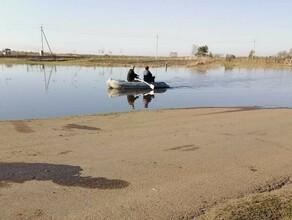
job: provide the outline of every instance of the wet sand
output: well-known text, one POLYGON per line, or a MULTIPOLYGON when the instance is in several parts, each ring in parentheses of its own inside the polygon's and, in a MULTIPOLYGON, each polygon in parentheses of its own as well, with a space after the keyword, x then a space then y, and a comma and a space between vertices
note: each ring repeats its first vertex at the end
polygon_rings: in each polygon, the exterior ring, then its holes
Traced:
POLYGON ((0 122, 0 207, 1 219, 190 219, 221 203, 255 193, 259 193, 276 190, 290 183, 292 160, 292 109, 251 109, 204 108, 202 109, 186 109, 142 111, 105 115, 70 117, 54 119, 11 121, 0 122))

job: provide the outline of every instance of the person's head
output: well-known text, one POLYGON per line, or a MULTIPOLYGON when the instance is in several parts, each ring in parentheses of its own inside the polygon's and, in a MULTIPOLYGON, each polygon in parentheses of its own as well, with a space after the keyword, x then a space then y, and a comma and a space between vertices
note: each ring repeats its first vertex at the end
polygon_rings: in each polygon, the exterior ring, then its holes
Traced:
POLYGON ((135 66, 136 65, 132 65, 131 68, 132 69, 134 70, 135 66))
POLYGON ((149 66, 146 66, 145 69, 148 70, 149 68, 149 66))

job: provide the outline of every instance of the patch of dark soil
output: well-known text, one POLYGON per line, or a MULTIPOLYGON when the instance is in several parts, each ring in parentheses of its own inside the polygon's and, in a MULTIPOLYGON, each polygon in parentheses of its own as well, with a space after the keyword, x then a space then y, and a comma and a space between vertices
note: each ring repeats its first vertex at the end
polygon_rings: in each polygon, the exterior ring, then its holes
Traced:
POLYGON ((109 179, 102 177, 93 177, 89 176, 85 177, 80 176, 82 169, 78 166, 74 166, 58 164, 34 163, 0 163, 0 181, 20 183, 25 183, 23 182, 32 180, 43 181, 52 181, 57 184, 65 186, 75 186, 87 188, 108 189, 120 189, 128 187, 130 183, 126 181, 117 179, 109 179))
POLYGON ((253 107, 244 107, 246 108, 235 109, 222 111, 218 112, 215 112, 204 114, 201 115, 207 115, 220 114, 231 113, 238 112, 249 111, 258 110, 261 108, 253 107))
POLYGON ((164 151, 172 151, 176 150, 183 151, 194 151, 199 149, 201 148, 194 146, 196 145, 182 145, 184 146, 180 146, 167 149, 164 151))
POLYGON ((7 182, 3 181, 1 181, 0 184, 0 188, 3 187, 4 188, 5 187, 9 187, 10 186, 7 182))
POLYGON ((21 133, 30 133, 34 131, 29 127, 25 121, 14 121, 12 122, 11 122, 16 131, 20 132, 21 133))
POLYGON ((98 128, 84 125, 72 124, 66 124, 68 125, 64 126, 64 128, 69 129, 76 129, 91 130, 99 130, 99 131, 102 129, 98 128))
POLYGON ((277 180, 273 180, 270 182, 264 185, 257 188, 253 191, 253 193, 257 193, 270 192, 274 190, 279 189, 286 185, 287 184, 291 183, 290 177, 284 177, 284 178, 277 180))
POLYGON ((73 152, 72 150, 67 150, 69 151, 65 151, 58 153, 59 155, 63 154, 67 154, 73 152))
POLYGON ((255 172, 259 171, 258 170, 252 166, 249 166, 250 171, 255 172))

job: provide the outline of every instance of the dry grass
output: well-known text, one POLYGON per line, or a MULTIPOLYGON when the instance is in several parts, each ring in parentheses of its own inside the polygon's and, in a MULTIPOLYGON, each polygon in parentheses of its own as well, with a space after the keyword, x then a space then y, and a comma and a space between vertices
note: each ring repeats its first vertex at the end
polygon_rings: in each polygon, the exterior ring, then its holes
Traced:
POLYGON ((262 193, 235 200, 230 201, 222 205, 215 207, 204 215, 197 218, 199 219, 204 220, 224 220, 270 220, 274 219, 275 220, 279 219, 284 220, 292 219, 292 187, 290 186, 277 191, 262 193))
POLYGON ((174 58, 168 57, 159 57, 157 60, 155 57, 133 56, 112 56, 106 55, 100 56, 80 55, 76 56, 70 55, 47 56, 42 57, 34 55, 24 56, 17 55, 8 57, 0 56, 0 63, 7 65, 19 64, 40 65, 69 66, 95 66, 118 67, 127 67, 134 65, 142 67, 147 65, 151 67, 183 67, 192 68, 198 72, 204 73, 211 68, 216 68, 219 66, 223 66, 231 69, 236 67, 251 68, 291 68, 292 65, 284 65, 285 59, 281 59, 265 57, 257 57, 253 59, 249 59, 245 57, 241 57, 228 61, 223 58, 197 57, 178 57, 174 58))
POLYGON ((266 57, 257 57, 253 59, 249 59, 246 57, 239 57, 241 58, 237 58, 230 61, 223 60, 221 64, 228 68, 238 67, 251 68, 291 68, 292 66, 286 65, 284 65, 285 59, 274 58, 266 57))
POLYGON ((129 65, 143 66, 148 65, 152 67, 166 66, 193 66, 212 63, 218 60, 206 57, 180 57, 176 58, 164 57, 160 57, 157 59, 154 57, 130 56, 91 56, 85 55, 83 56, 54 56, 56 57, 48 56, 42 56, 44 57, 36 56, 9 56, 11 57, 0 56, 0 63, 7 64, 35 64, 58 65, 62 65, 95 66, 131 66, 129 65))
POLYGON ((112 66, 127 67, 133 65, 139 66, 143 66, 147 65, 153 67, 166 67, 176 66, 193 67, 197 67, 204 68, 205 66, 214 65, 214 63, 220 63, 220 59, 211 58, 207 57, 179 57, 175 58, 167 57, 160 57, 157 59, 154 57, 132 56, 107 56, 109 55, 101 56, 90 56, 86 55, 82 56, 54 56, 56 57, 48 56, 42 56, 44 57, 36 56, 21 56, 11 56, 10 57, 0 56, 0 63, 5 64, 32 64, 30 65, 39 64, 51 65, 74 66, 106 66, 110 67, 112 66))

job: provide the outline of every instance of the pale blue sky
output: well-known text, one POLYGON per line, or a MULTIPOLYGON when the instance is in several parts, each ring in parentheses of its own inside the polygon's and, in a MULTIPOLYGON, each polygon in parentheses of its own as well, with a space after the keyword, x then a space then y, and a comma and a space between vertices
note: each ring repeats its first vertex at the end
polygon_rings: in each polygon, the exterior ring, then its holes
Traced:
POLYGON ((289 50, 292 46, 292 17, 291 13, 292 5, 292 0, 217 0, 121 0, 0 0, 0 47, 4 48, 8 47, 15 50, 37 51, 41 50, 40 27, 42 25, 53 51, 57 53, 64 52, 99 54, 102 49, 106 53, 133 55, 155 55, 156 49, 156 38, 158 34, 158 55, 168 55, 172 51, 176 51, 180 55, 191 55, 192 45, 208 45, 211 52, 224 54, 229 53, 237 55, 247 55, 253 46, 253 41, 256 40, 255 47, 256 55, 273 55, 282 50, 289 50))

